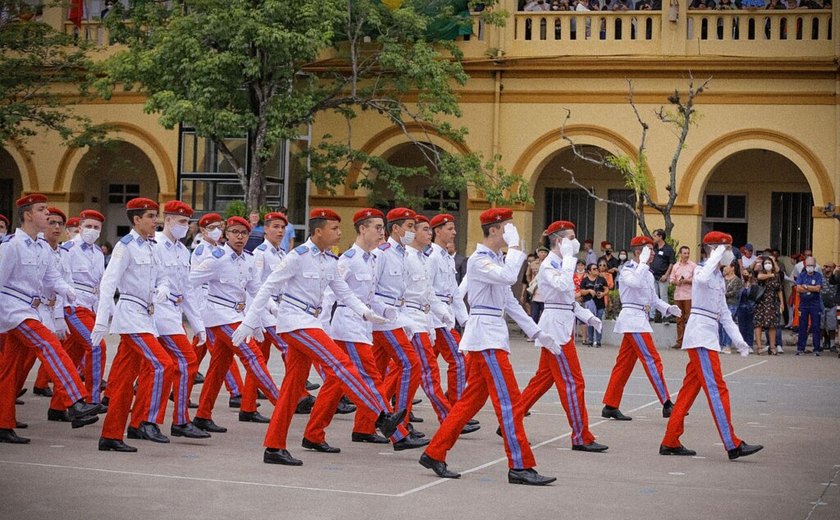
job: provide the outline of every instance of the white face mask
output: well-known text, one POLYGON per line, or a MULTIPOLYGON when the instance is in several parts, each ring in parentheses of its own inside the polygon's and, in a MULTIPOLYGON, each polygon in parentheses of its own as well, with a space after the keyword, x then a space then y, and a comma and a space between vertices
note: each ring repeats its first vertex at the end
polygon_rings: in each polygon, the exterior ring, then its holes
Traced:
POLYGON ((619 259, 623 261, 627 259, 627 256, 624 254, 620 254, 619 257, 619 259))
POLYGON ((100 230, 95 229, 91 228, 86 228, 81 230, 80 235, 82 239, 86 244, 91 245, 99 238, 100 234, 100 230))
POLYGON ((814 272, 815 270, 815 266, 806 266, 805 268, 806 270, 809 274, 814 272))
POLYGON ((215 242, 218 242, 222 235, 222 231, 220 228, 216 228, 206 232, 206 236, 215 242))
POLYGON ((772 271, 773 267, 773 264, 768 262, 763 264, 765 271, 772 271))
POLYGON ((190 226, 186 225, 174 224, 170 229, 173 236, 177 240, 184 238, 187 234, 190 226))
POLYGON ((400 239, 401 243, 405 246, 407 246, 411 245, 414 241, 416 234, 414 231, 406 231, 404 236, 400 239))

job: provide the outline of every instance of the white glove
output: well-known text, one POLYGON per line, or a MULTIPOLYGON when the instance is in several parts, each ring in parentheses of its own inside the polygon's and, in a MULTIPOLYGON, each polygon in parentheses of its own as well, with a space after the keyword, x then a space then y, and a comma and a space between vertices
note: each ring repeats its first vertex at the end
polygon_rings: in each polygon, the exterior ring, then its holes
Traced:
POLYGON ((509 222, 504 227, 503 238, 508 247, 515 247, 519 246, 520 242, 520 237, 518 231, 515 226, 509 222))
POLYGON ((169 299, 170 293, 169 289, 166 285, 162 285, 157 287, 155 294, 155 302, 160 304, 165 302, 169 299))
POLYGON ((279 319, 280 315, 280 310, 279 306, 274 300, 270 299, 268 301, 268 305, 267 305, 269 313, 279 319))
POLYGON ((90 336, 92 345, 97 346, 101 344, 104 340, 108 332, 107 326, 103 324, 95 323, 95 324, 90 336))
POLYGON ((397 319, 398 315, 396 308, 392 307, 385 307, 383 311, 383 315, 385 319, 389 321, 393 321, 397 319))
POLYGON ((741 357, 747 357, 751 353, 751 349, 749 345, 745 341, 741 340, 740 342, 735 342, 734 345, 738 351, 741 357))
POLYGON ((545 348, 554 354, 558 355, 562 353, 562 348, 558 344, 555 339, 548 334, 542 331, 540 331, 534 338, 539 342, 540 346, 545 348))
POLYGON ((200 346, 206 344, 207 338, 206 331, 202 330, 203 331, 198 331, 195 335, 197 339, 196 346, 200 346))
POLYGON ((652 254, 652 249, 646 246, 641 251, 639 260, 640 264, 646 264, 650 258, 652 254))
POLYGON ((678 318, 682 316, 682 311, 675 305, 671 305, 666 309, 666 314, 671 316, 678 317, 678 318))
POLYGON ((572 241, 564 237, 561 242, 560 249, 560 256, 564 259, 568 258, 574 255, 574 245, 572 241))
POLYGON ((371 310, 367 310, 363 315, 364 319, 374 324, 380 325, 386 323, 388 320, 384 317, 377 314, 371 310))
POLYGON ((67 302, 71 304, 75 302, 77 298, 76 292, 74 288, 70 285, 64 295, 64 296, 67 302))
POLYGON ((716 266, 720 263, 724 254, 726 250, 726 246, 722 245, 718 245, 711 253, 709 256, 707 263, 716 266))
POLYGON ((593 327, 600 334, 602 330, 602 321, 598 317, 593 315, 592 317, 587 320, 587 325, 593 327))
POLYGON ((67 337, 68 328, 66 322, 64 318, 54 318, 55 326, 55 335, 60 341, 64 341, 67 337))
POLYGON ((441 321, 446 329, 449 330, 453 329, 455 325, 455 321, 453 317, 448 314, 446 314, 441 317, 441 321))
POLYGON ((261 328, 257 327, 253 328, 247 325, 243 321, 234 332, 231 338, 231 340, 234 345, 238 345, 249 342, 247 341, 252 338, 259 342, 264 341, 264 336, 261 328))

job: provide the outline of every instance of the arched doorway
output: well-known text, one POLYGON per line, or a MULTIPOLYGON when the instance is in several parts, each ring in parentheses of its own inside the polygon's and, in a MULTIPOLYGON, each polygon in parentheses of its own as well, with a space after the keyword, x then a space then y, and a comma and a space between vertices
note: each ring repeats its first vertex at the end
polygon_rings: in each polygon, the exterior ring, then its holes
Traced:
POLYGON ((751 242, 757 251, 767 248, 778 248, 784 257, 812 246, 813 222, 812 211, 814 200, 811 188, 804 174, 795 163, 780 153, 764 149, 748 149, 731 154, 718 164, 709 177, 704 188, 702 233, 712 230, 719 230, 732 234, 735 245, 740 246, 751 242))
POLYGON ((0 148, 0 213, 8 217, 10 221, 14 222, 15 200, 20 197, 23 188, 20 169, 13 157, 7 150, 0 148))
POLYGON ((152 160, 138 147, 124 141, 113 141, 108 143, 91 147, 81 159, 73 174, 70 192, 83 194, 83 201, 71 204, 70 211, 75 214, 85 208, 95 208, 107 217, 101 240, 113 242, 128 232, 130 228, 124 209, 126 201, 136 197, 143 197, 158 201, 159 188, 158 178, 152 160))

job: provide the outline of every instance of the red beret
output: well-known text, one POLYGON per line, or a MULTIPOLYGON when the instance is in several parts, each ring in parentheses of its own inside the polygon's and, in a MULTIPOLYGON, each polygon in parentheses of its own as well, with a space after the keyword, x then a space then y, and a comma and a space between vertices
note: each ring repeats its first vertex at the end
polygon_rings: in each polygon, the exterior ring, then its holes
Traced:
POLYGON ((415 217, 415 221, 419 223, 421 222, 424 223, 430 223, 430 220, 425 216, 420 214, 416 214, 415 217))
POLYGON ((487 210, 486 210, 480 214, 480 222, 482 226, 513 219, 513 210, 506 208, 492 208, 487 210))
POLYGON ((410 209, 402 207, 398 207, 391 210, 387 213, 387 220, 390 222, 394 222, 402 220, 411 219, 415 219, 415 212, 410 209))
POLYGON ((543 235, 550 235, 557 232, 565 230, 574 230, 575 226, 572 222, 560 220, 551 223, 545 231, 543 235))
POLYGON ((733 240, 732 236, 726 233, 718 231, 711 231, 706 234, 703 238, 703 244, 726 244, 731 245, 733 240))
POLYGON ((430 225, 432 229, 436 228, 449 222, 455 222, 454 216, 445 213, 443 214, 438 214, 433 217, 430 221, 430 225))
POLYGON ((330 209, 326 208, 315 208, 310 211, 309 219, 319 219, 332 220, 340 222, 341 220, 340 216, 334 211, 330 209))
POLYGON ((187 204, 183 202, 176 200, 165 202, 163 210, 165 214, 172 214, 184 216, 191 217, 193 213, 193 209, 187 204))
POLYGON ((38 203, 47 203, 47 198, 44 194, 34 193, 19 198, 16 202, 16 207, 20 208, 26 206, 38 203))
POLYGON ((647 236, 636 236, 631 239, 630 246, 635 247, 647 245, 654 245, 652 238, 647 236))
POLYGON ((66 227, 79 227, 80 225, 80 220, 82 220, 78 217, 72 217, 66 221, 66 227))
POLYGON ((223 218, 217 213, 208 213, 204 215, 199 219, 199 227, 205 227, 211 224, 218 222, 223 222, 223 218))
POLYGON ((57 208, 53 207, 48 207, 48 211, 50 216, 59 216, 63 219, 61 220, 66 223, 67 219, 67 218, 64 212, 57 208))
POLYGON ((272 220, 280 220, 284 221, 287 226, 288 224, 288 220, 285 214, 281 212, 269 212, 264 215, 263 220, 266 223, 272 220))
POLYGON ((140 197, 129 200, 126 204, 126 210, 159 210, 159 205, 152 200, 145 198, 138 198, 140 197))
POLYGON ((385 216, 383 212, 377 209, 373 208, 365 208, 358 211, 353 215, 353 223, 356 224, 361 221, 365 220, 369 218, 380 218, 384 220, 385 216))
POLYGON ((584 244, 593 244, 593 239, 589 238, 584 240, 584 244))
POLYGON ((11 225, 11 224, 8 218, 5 216, 1 214, 0 215, 0 221, 4 222, 7 227, 11 225))
MULTIPOLYGON (((89 209, 87 210, 83 210, 80 214, 79 220, 90 219, 97 220, 101 222, 105 221, 104 215, 96 210, 89 209)), ((69 220, 68 223, 69 225, 69 220)))
POLYGON ((226 227, 229 228, 234 225, 241 225, 245 227, 250 233, 251 227, 249 221, 242 217, 238 216, 233 216, 228 219, 226 223, 226 227))

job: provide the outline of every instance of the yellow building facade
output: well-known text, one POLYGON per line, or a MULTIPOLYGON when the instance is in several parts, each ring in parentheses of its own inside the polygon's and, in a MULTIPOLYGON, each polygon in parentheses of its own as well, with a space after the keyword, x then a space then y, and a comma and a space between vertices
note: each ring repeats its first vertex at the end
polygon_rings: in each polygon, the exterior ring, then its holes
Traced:
MULTIPOLYGON (((818 261, 840 260, 840 223, 823 209, 840 201, 840 43, 837 39, 838 9, 774 11, 689 11, 683 3, 660 12, 518 12, 516 0, 503 1, 509 15, 505 28, 485 27, 476 21, 472 36, 461 44, 470 81, 459 90, 463 116, 455 123, 470 130, 463 143, 452 143, 411 127, 415 137, 454 152, 478 152, 489 158, 499 153, 505 170, 522 175, 535 202, 515 208, 515 218, 530 249, 548 222, 559 218, 576 220, 581 238, 613 241, 619 250, 637 229, 626 213, 580 194, 563 168, 575 171, 577 179, 600 197, 626 201, 627 192, 618 173, 585 165, 574 157, 561 131, 591 153, 636 155, 642 130, 628 102, 628 80, 632 80, 635 104, 650 127, 646 144, 653 199, 667 201, 668 169, 678 141, 673 128, 659 123, 654 113, 676 89, 684 93, 691 75, 696 85, 710 78, 709 88, 697 99, 698 121, 690 130, 677 170, 674 238, 681 244, 696 245, 705 231, 715 228, 733 233, 737 243, 751 242, 758 248, 777 247, 786 255, 811 246, 818 261)), ((41 191, 72 214, 91 206, 113 216, 109 239, 116 238, 123 200, 135 195, 164 199, 195 194, 185 179, 183 134, 161 128, 155 116, 142 113, 143 98, 134 93, 76 106, 78 113, 113 125, 118 143, 105 150, 69 150, 48 134, 28 141, 26 149, 8 147, 0 153, 0 205, 23 192, 41 191)), ((328 205, 349 218, 356 209, 369 203, 365 190, 351 188, 352 177, 336 194, 320 192, 292 178, 294 168, 286 168, 278 200, 304 216, 306 207, 328 205)), ((352 144, 398 165, 421 165, 422 159, 402 132, 362 114, 354 123, 352 144)), ((460 247, 469 253, 480 238, 477 215, 490 205, 479 193, 470 188, 456 197, 460 247)), ((328 132, 345 126, 326 115, 313 124, 312 139, 328 132)), ((96 20, 84 23, 81 35, 100 43, 108 40, 96 20)), ((46 17, 69 32, 74 28, 51 11, 46 17)), ((422 179, 408 181, 409 192, 423 194, 422 179)), ((656 212, 646 214, 650 229, 663 225, 656 212)))

